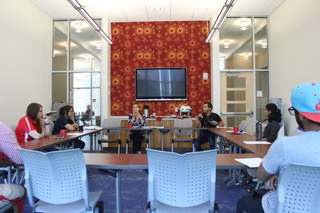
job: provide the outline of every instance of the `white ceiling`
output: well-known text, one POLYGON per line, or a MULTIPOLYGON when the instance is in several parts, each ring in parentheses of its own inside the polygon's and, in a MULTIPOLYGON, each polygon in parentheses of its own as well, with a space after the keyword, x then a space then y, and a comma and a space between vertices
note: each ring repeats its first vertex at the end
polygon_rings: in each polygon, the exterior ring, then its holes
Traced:
MULTIPOLYGON (((134 22, 157 21, 200 21, 215 20, 217 15, 225 2, 225 0, 77 0, 95 20, 104 17, 108 17, 111 22, 134 22), (161 2, 161 10, 154 10, 155 2, 161 2)), ((230 12, 229 17, 267 17, 286 0, 237 0, 235 5, 230 12)), ((100 50, 96 50, 94 45, 100 38, 94 33, 87 33, 94 30, 86 23, 81 20, 84 33, 74 33, 74 29, 71 32, 71 47, 70 54, 75 58, 81 58, 90 55, 100 60, 100 50), (92 36, 88 39, 86 35, 92 36)), ((28 0, 54 20, 83 19, 67 0, 28 0)), ((221 53, 227 57, 235 53, 249 51, 232 44, 244 44, 248 39, 247 34, 239 29, 239 21, 228 20, 224 23, 226 31, 220 31, 220 41, 227 40, 231 42, 230 48, 224 50, 222 42, 220 46, 221 53)), ((56 26, 54 27, 60 30, 55 31, 54 51, 56 55, 66 55, 65 45, 67 38, 67 22, 64 27, 61 21, 60 27, 56 26)), ((75 21, 71 23, 71 28, 75 28, 73 24, 80 21, 75 21)))
MULTIPOLYGON (((78 0, 79 3, 84 6, 88 13, 94 18, 99 19, 103 17, 109 17, 111 22, 162 21, 185 21, 208 20, 212 17, 215 18, 224 4, 225 0, 78 0), (154 10, 154 6, 157 2, 161 2, 161 10, 154 10)), ((269 16, 276 8, 282 4, 285 0, 237 0, 237 1, 229 16, 239 17, 246 16, 269 16)), ((67 0, 28 0, 38 7, 45 13, 55 20, 72 19, 78 19, 82 17, 74 9, 67 0)))

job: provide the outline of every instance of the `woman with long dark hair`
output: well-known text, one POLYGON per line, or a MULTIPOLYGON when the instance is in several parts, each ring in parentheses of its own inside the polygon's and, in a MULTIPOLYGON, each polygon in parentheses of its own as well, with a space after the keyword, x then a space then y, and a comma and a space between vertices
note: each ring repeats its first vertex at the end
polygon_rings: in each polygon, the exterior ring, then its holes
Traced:
MULTIPOLYGON (((60 132, 60 130, 65 129, 69 131, 74 131, 78 129, 78 125, 73 121, 74 115, 74 109, 72 106, 68 105, 61 107, 59 111, 59 116, 54 125, 54 127, 52 133, 53 135, 61 133, 60 132)), ((74 148, 78 148, 82 149, 85 147, 85 143, 82 141, 78 139, 74 141, 74 148)))
POLYGON ((270 103, 266 105, 266 106, 264 113, 267 118, 267 119, 264 120, 262 126, 263 124, 264 129, 263 134, 263 139, 261 140, 265 140, 270 142, 274 142, 277 138, 278 133, 281 127, 280 122, 281 124, 282 119, 282 115, 281 112, 275 104, 271 103, 270 103))
POLYGON ((16 136, 19 143, 25 142, 30 140, 37 139, 44 137, 46 132, 50 131, 49 128, 48 118, 47 116, 43 114, 43 109, 41 105, 37 103, 32 103, 27 106, 26 116, 22 117, 19 121, 15 131, 16 136))

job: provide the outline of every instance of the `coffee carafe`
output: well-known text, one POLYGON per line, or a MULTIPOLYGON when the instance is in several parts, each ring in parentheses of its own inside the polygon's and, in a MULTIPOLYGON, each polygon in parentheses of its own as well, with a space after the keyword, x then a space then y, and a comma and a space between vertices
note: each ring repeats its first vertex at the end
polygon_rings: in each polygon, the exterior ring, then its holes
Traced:
POLYGON ((145 116, 145 117, 149 117, 149 105, 144 105, 143 108, 143 112, 145 116))

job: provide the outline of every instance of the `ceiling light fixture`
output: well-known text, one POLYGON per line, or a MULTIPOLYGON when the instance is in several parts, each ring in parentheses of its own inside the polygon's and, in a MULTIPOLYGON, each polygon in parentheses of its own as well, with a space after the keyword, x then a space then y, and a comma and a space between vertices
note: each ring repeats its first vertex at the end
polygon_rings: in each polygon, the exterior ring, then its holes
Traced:
POLYGON ((262 49, 263 48, 267 48, 267 41, 262 41, 261 44, 262 49))
POLYGON ((75 26, 75 32, 80 33, 82 32, 82 24, 80 23, 76 23, 75 26))
POLYGON ((225 42, 224 40, 224 48, 226 48, 226 49, 230 47, 230 43, 227 39, 225 42))
POLYGON ((248 21, 247 20, 243 20, 239 23, 241 24, 241 28, 240 29, 244 31, 248 29, 248 21))
POLYGON ((101 41, 98 41, 94 44, 96 45, 96 49, 99 50, 100 50, 102 46, 101 41))
POLYGON ((95 31, 105 40, 110 44, 112 44, 112 42, 110 38, 107 35, 100 27, 92 18, 87 12, 81 4, 76 0, 68 0, 68 1, 81 15, 95 31))
POLYGON ((214 23, 207 38, 205 42, 208 43, 210 43, 217 32, 221 26, 223 22, 229 13, 236 2, 236 0, 226 0, 226 1, 214 23))
POLYGON ((249 54, 243 54, 245 60, 248 60, 249 56, 249 54))

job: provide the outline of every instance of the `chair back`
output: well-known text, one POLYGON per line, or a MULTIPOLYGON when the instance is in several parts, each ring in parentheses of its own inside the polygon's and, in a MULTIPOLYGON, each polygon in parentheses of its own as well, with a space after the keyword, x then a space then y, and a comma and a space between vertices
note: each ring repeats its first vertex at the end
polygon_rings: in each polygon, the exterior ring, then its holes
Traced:
POLYGON ((35 206, 33 199, 34 196, 42 201, 53 204, 64 204, 84 199, 86 208, 89 209, 88 196, 88 188, 86 167, 82 151, 79 149, 57 151, 46 153, 30 150, 18 149, 24 162, 25 168, 25 177, 26 185, 29 201, 31 206, 35 206))
MULTIPOLYGON (((175 119, 174 122, 174 127, 192 127, 192 119, 175 119)), ((179 135, 184 136, 188 135, 192 136, 192 130, 174 130, 174 136, 178 136, 179 135)))
POLYGON ((242 120, 239 125, 238 128, 239 126, 239 131, 241 131, 241 130, 246 132, 246 129, 248 125, 248 121, 246 120, 242 120))
POLYGON ((280 123, 280 128, 277 135, 277 138, 284 137, 285 136, 284 127, 284 123, 280 123))
POLYGON ((293 164, 288 166, 280 180, 277 191, 278 191, 278 213, 287 212, 305 212, 314 213, 319 212, 320 206, 320 166, 313 166, 299 165, 293 164))
POLYGON ((179 207, 188 207, 198 205, 210 201, 213 207, 215 197, 216 164, 217 150, 213 150, 198 152, 192 152, 181 155, 177 153, 161 151, 157 150, 147 149, 149 176, 149 181, 148 192, 149 200, 157 200, 168 205, 179 207))
MULTIPOLYGON (((107 118, 109 119, 104 119, 103 122, 103 128, 108 127, 120 127, 121 125, 121 120, 119 119, 111 118, 107 118)), ((118 138, 120 134, 120 130, 104 130, 103 133, 104 135, 111 136, 118 136, 118 138)))

